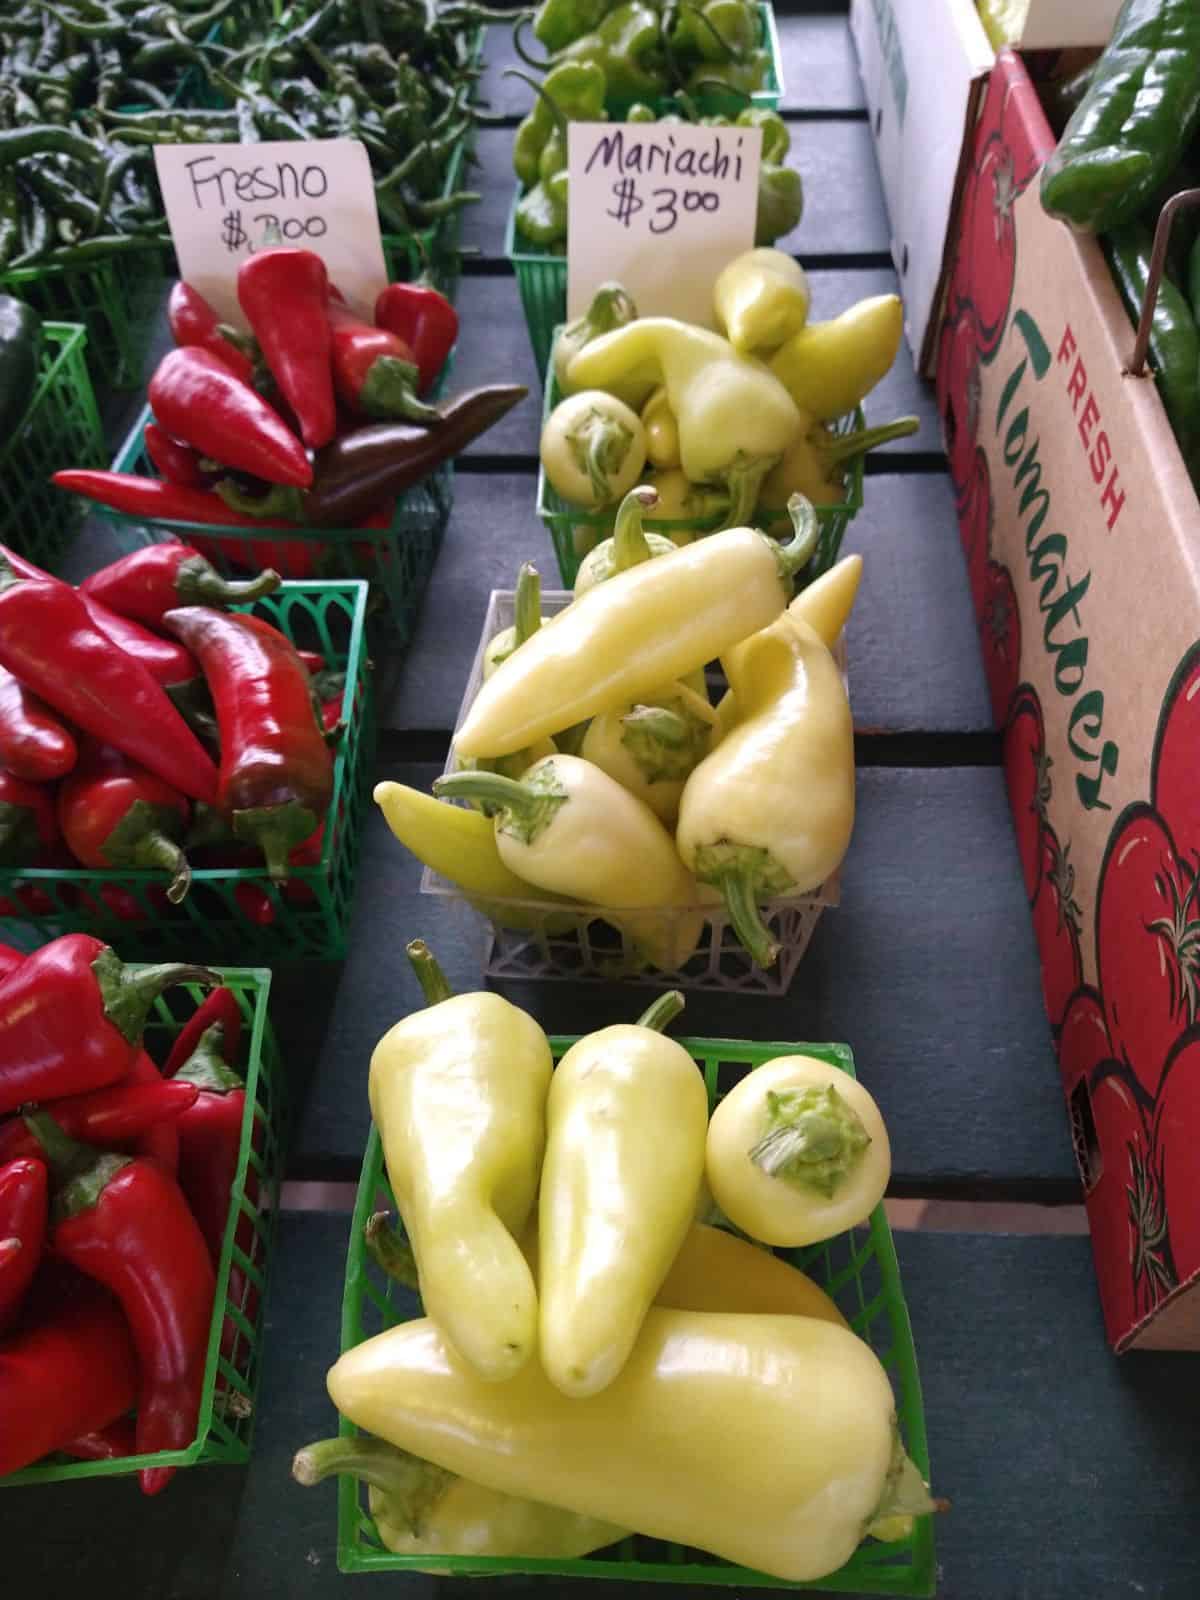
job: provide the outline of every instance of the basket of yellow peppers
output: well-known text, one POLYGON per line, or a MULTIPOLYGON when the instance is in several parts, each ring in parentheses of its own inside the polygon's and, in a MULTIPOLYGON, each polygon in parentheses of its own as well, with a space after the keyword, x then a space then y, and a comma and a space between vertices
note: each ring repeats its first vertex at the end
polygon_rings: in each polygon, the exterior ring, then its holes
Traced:
POLYGON ((927 1449, 915 1354, 882 1199, 891 1168, 887 1130, 844 1045, 770 1046, 667 1036, 684 997, 666 992, 640 1018, 581 1037, 547 1038, 534 1018, 494 992, 452 995, 430 951, 418 941, 407 948, 427 1001, 378 1041, 369 1069, 372 1127, 351 1228, 340 1355, 327 1377, 341 1432, 298 1452, 292 1474, 305 1486, 339 1475, 338 1552, 341 1571, 421 1571, 457 1577, 531 1573, 697 1584, 811 1584, 860 1593, 932 1595, 935 1573, 927 1449))

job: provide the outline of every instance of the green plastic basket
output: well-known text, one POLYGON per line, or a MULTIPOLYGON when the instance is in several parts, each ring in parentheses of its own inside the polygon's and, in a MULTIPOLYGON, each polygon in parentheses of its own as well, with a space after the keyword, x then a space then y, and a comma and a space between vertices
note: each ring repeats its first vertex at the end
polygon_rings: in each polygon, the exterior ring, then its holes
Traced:
POLYGON ((0 274, 0 292, 10 293, 30 304, 48 321, 81 323, 88 332, 87 361, 94 380, 107 388, 128 388, 140 386, 173 253, 164 245, 149 243, 93 261, 77 264, 59 263, 12 269, 0 274))
MULTIPOLYGON (((556 493, 539 464, 537 510, 551 537, 563 586, 572 589, 583 555, 612 532, 616 507, 594 512, 571 504, 556 493)), ((864 461, 861 455, 849 463, 846 475, 846 496, 840 503, 816 506, 821 531, 816 552, 801 576, 808 583, 828 569, 836 559, 847 527, 863 504, 864 461)), ((646 517, 644 527, 667 536, 689 529, 703 533, 712 532, 723 524, 719 513, 705 520, 646 517)), ((562 397, 550 360, 546 361, 543 385, 543 425, 562 397)), ((860 406, 834 424, 838 434, 863 428, 864 416, 860 406)), ((757 523, 767 531, 786 537, 791 532, 788 519, 775 517, 757 523)), ((557 331, 557 326, 551 332, 551 346, 557 331)))
POLYGON ((77 324, 49 322, 43 323, 43 346, 37 382, 25 416, 6 441, 0 442, 0 540, 32 561, 53 571, 83 519, 84 503, 56 489, 50 481, 51 473, 68 467, 101 467, 105 460, 104 439, 85 358, 87 331, 77 324))
MULTIPOLYGON (((367 1505, 366 1490, 344 1475, 338 1485, 338 1566, 343 1573, 416 1571, 433 1565, 453 1577, 529 1574, 743 1588, 758 1587, 920 1597, 933 1595, 935 1587, 934 1539, 929 1517, 918 1519, 911 1537, 894 1545, 867 1540, 840 1571, 813 1583, 791 1583, 726 1563, 706 1553, 635 1535, 608 1549, 577 1560, 395 1555, 383 1546, 367 1505)), ((888 1372, 896 1396, 899 1425, 905 1447, 927 1481, 929 1464, 923 1406, 911 1328, 886 1213, 880 1204, 867 1224, 810 1249, 777 1252, 814 1278, 836 1302, 856 1333, 869 1343, 888 1372)), ((371 1128, 352 1221, 343 1302, 341 1352, 421 1312, 416 1297, 380 1271, 363 1247, 363 1227, 374 1210, 394 1208, 377 1129, 371 1128)), ((780 1055, 808 1053, 854 1076, 853 1055, 847 1046, 681 1038, 704 1074, 711 1106, 747 1072, 780 1055)), ((550 1040, 556 1063, 577 1038, 561 1035, 550 1040)), ((352 1438, 359 1430, 342 1418, 340 1435, 352 1438)))
MULTIPOLYGON (((250 1459, 256 1418, 256 1398, 261 1371, 266 1299, 286 1147, 285 1079, 268 1016, 269 970, 233 968, 220 970, 221 982, 235 994, 244 1020, 242 1072, 246 1083, 246 1111, 242 1126, 240 1154, 219 1266, 197 1435, 187 1448, 86 1463, 56 1456, 0 1478, 0 1488, 126 1474, 149 1468, 244 1463, 250 1459), (255 1198, 247 1198, 247 1180, 252 1171, 258 1184, 255 1198), (241 1289, 230 1289, 233 1268, 241 1274, 241 1289)), ((199 988, 183 987, 157 1000, 146 1028, 146 1046, 160 1061, 204 994, 199 988)))
MULTIPOLYGON (((389 628, 389 645, 399 649, 409 641, 445 532, 453 502, 453 463, 445 462, 429 476, 398 497, 390 520, 385 526, 344 529, 317 528, 250 529, 167 519, 144 520, 97 505, 93 510, 111 525, 126 550, 176 537, 199 548, 224 574, 236 576, 272 565, 285 579, 335 581, 364 578, 370 585, 369 616, 389 628)), ((113 471, 157 475, 144 446, 144 431, 153 414, 146 405, 113 461, 113 471)), ((442 393, 453 355, 431 398, 442 393)))
POLYGON ((344 958, 359 855, 361 825, 373 767, 375 730, 372 685, 365 640, 366 586, 361 580, 338 583, 285 583, 278 592, 242 608, 277 626, 301 648, 321 651, 329 667, 347 675, 341 715, 345 726, 335 754, 333 791, 318 863, 294 868, 286 885, 273 884, 262 867, 194 868, 188 896, 176 907, 166 902, 163 874, 148 870, 100 870, 10 867, 0 869, 0 939, 27 950, 63 933, 85 931, 109 942, 128 959, 338 960, 344 958))

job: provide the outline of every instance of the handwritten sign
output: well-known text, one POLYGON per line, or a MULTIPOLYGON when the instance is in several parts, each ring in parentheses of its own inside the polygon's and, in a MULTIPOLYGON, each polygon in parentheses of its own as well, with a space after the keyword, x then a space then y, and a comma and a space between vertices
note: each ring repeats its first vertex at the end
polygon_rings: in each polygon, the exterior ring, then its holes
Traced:
POLYGON ((356 310, 369 313, 387 279, 369 157, 361 142, 349 140, 322 140, 307 142, 269 142, 241 145, 218 144, 156 145, 156 167, 182 277, 210 300, 224 321, 246 328, 236 297, 236 269, 256 251, 274 243, 312 250, 323 258, 332 281, 356 310))
POLYGON ((569 212, 568 221, 568 317, 582 315, 600 283, 616 280, 625 285, 643 315, 669 315, 712 326, 712 284, 730 259, 753 246, 762 135, 759 129, 666 124, 607 124, 571 122, 568 131, 569 212))

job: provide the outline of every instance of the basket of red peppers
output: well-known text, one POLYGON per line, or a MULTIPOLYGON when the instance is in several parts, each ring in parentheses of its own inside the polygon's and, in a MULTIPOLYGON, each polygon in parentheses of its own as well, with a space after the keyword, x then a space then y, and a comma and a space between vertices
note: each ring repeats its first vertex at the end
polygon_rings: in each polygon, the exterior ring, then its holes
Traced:
POLYGON ((409 633, 448 518, 452 493, 450 462, 527 393, 520 385, 495 385, 440 398, 459 325, 452 304, 428 281, 394 283, 382 290, 369 317, 346 303, 314 252, 283 247, 255 253, 237 271, 237 295, 250 335, 228 327, 192 285, 176 283, 169 300, 169 320, 176 343, 150 379, 147 408, 109 472, 68 471, 55 474, 55 483, 96 503, 141 538, 180 534, 225 572, 272 567, 290 579, 364 577, 372 583, 403 643, 409 633))
POLYGON ((225 580, 197 549, 174 540, 137 549, 72 588, 0 545, 0 933, 22 945, 55 934, 85 930, 111 939, 132 956, 201 951, 215 958, 340 957, 344 952, 373 734, 365 637, 367 586, 362 580, 286 584, 270 569, 242 582, 225 580))
POLYGON ((73 933, 28 954, 0 945, 0 1487, 137 1471, 143 1493, 157 1494, 182 1465, 248 1460, 252 1441, 265 1297, 283 1153, 282 1078, 266 1013, 270 973, 246 968, 215 972, 190 964, 128 965, 98 939, 73 933))

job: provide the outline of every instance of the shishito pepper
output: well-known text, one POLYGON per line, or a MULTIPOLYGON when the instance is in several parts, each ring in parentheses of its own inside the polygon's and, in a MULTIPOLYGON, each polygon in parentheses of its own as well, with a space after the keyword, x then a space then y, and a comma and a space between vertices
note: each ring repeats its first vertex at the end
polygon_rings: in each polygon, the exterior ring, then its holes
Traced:
POLYGON ((848 845, 854 821, 855 777, 852 721, 841 675, 827 647, 807 625, 789 614, 723 654, 722 662, 738 707, 739 721, 691 775, 682 795, 676 839, 682 860, 699 879, 720 889, 739 938, 758 965, 769 966, 778 954, 757 906, 761 898, 816 889, 840 863, 848 845))
POLYGON ((510 1379, 528 1363, 536 1342, 537 1302, 532 1274, 515 1239, 534 1207, 545 1137, 544 1106, 553 1066, 549 1044, 534 1019, 497 995, 485 992, 454 997, 427 947, 416 941, 407 951, 430 1005, 398 1022, 377 1044, 370 1063, 369 1092, 372 1115, 380 1131, 389 1179, 416 1256, 423 1299, 466 1362, 488 1380, 510 1379))
POLYGON ((845 1329, 811 1317, 684 1312, 654 1307, 648 1312, 631 1356, 603 1393, 581 1400, 560 1395, 537 1362, 530 1362, 507 1384, 486 1383, 457 1356, 433 1320, 405 1322, 343 1354, 327 1377, 330 1396, 338 1410, 361 1428, 465 1478, 514 1496, 545 1500, 717 1556, 788 1581, 818 1580, 843 1565, 866 1534, 897 1513, 923 1514, 936 1508, 898 1439, 893 1395, 886 1373, 869 1346, 845 1329), (731 1470, 696 1472, 696 1460, 732 1463, 731 1470))
POLYGON ((811 1056, 778 1056, 746 1076, 718 1103, 707 1132, 706 1175, 713 1198, 729 1221, 751 1237, 772 1245, 798 1247, 821 1242, 864 1222, 882 1199, 890 1174, 890 1148, 885 1125, 873 1098, 853 1077, 811 1056))
POLYGON ((790 254, 770 248, 759 247, 734 258, 717 277, 713 292, 713 304, 718 323, 736 351, 743 354, 762 354, 776 350, 806 324, 811 296, 804 270, 790 254))
POLYGON ((554 1074, 547 1103, 547 1137, 539 1200, 539 1355, 546 1374, 561 1393, 583 1399, 610 1385, 625 1364, 646 1314, 692 1222, 702 1174, 708 1108, 704 1080, 689 1053, 660 1031, 683 1009, 683 996, 673 990, 656 1001, 636 1024, 611 1026, 577 1041, 562 1058, 554 1074))
POLYGON ((814 420, 830 422, 854 409, 889 370, 898 352, 903 330, 903 309, 899 296, 893 294, 864 298, 832 320, 808 323, 785 343, 770 361, 771 372, 779 379, 801 412, 814 420))

